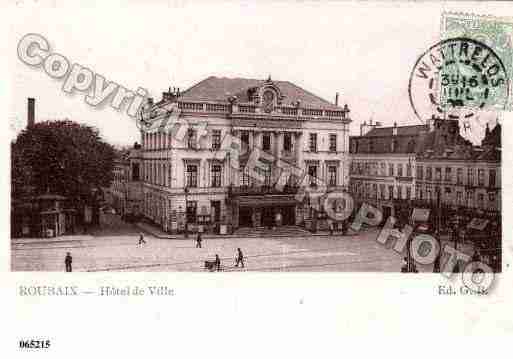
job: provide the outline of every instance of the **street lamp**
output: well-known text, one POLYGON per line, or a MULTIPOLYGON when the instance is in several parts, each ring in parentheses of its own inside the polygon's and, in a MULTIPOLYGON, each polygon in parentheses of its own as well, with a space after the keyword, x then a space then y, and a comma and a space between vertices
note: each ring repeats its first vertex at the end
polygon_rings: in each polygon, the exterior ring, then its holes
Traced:
POLYGON ((185 200, 185 238, 188 238, 188 223, 187 210, 188 194, 189 190, 188 187, 186 187, 184 188, 185 200))
POLYGON ((440 272, 440 268, 441 246, 441 242, 440 237, 441 233, 440 229, 441 211, 441 206, 440 195, 441 197, 440 189, 438 186, 436 191, 437 197, 437 209, 436 222, 435 237, 437 241, 438 245, 438 253, 435 259, 433 270, 436 274, 440 272))

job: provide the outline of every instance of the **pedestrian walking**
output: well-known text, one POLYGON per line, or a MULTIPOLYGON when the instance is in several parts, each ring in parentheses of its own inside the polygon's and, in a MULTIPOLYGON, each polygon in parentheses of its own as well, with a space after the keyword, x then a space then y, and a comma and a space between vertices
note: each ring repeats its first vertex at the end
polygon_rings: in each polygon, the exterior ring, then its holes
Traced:
POLYGON ((138 245, 145 244, 146 244, 146 242, 144 238, 144 235, 141 231, 139 238, 138 245))
POLYGON ((235 266, 238 267, 239 263, 241 264, 242 268, 244 268, 244 257, 242 252, 240 248, 237 248, 237 253, 236 262, 235 266))
POLYGON ((71 252, 67 252, 65 259, 65 264, 66 272, 72 272, 72 257, 70 253, 71 252))
POLYGON ((217 271, 220 271, 221 269, 221 262, 219 257, 217 253, 215 256, 215 264, 217 271))
POLYGON ((202 241, 201 232, 198 232, 196 240, 196 248, 202 248, 202 243, 201 245, 202 241))

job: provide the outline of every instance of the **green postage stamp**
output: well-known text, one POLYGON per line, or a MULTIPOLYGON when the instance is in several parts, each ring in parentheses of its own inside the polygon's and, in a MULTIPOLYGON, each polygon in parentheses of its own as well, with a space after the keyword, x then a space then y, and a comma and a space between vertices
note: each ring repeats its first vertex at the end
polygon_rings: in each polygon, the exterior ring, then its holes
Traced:
POLYGON ((512 95, 513 61, 513 18, 501 18, 463 13, 443 13, 441 24, 441 40, 459 44, 453 46, 449 45, 449 49, 454 53, 451 61, 445 61, 439 74, 438 89, 440 104, 446 111, 460 107, 477 110, 511 111, 513 107, 512 95))

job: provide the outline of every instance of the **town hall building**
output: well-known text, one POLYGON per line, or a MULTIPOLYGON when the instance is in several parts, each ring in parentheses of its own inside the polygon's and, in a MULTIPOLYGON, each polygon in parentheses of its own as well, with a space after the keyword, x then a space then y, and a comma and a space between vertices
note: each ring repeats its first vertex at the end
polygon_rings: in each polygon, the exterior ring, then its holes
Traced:
POLYGON ((161 101, 154 103, 150 99, 141 117, 141 149, 134 164, 140 172, 142 187, 142 214, 169 233, 179 233, 186 229, 224 232, 228 228, 295 225, 308 227, 327 218, 320 203, 310 203, 310 196, 304 196, 298 202, 297 191, 306 184, 313 191, 347 190, 349 178, 349 108, 338 104, 338 93, 333 104, 288 81, 209 77, 185 91, 174 89, 164 93, 161 101), (283 177, 284 166, 293 168, 292 175, 283 177), (255 152, 259 167, 254 169, 255 152))

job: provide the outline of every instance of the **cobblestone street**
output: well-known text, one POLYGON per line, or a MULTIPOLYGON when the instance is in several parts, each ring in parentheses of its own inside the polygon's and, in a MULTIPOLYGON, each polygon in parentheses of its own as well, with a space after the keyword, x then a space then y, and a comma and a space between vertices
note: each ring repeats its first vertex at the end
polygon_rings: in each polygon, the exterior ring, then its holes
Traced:
MULTIPOLYGON (((323 236, 244 238, 229 237, 205 238, 203 242, 203 248, 195 248, 194 235, 187 240, 181 239, 163 239, 148 235, 144 236, 148 244, 138 245, 139 230, 136 226, 122 222, 117 216, 102 216, 102 227, 86 235, 68 236, 52 239, 14 239, 12 246, 12 269, 16 271, 64 271, 64 257, 68 251, 73 257, 73 271, 204 271, 204 260, 213 260, 216 253, 220 256, 224 271, 334 271, 357 272, 400 272, 403 256, 375 241, 378 234, 377 229, 372 229, 348 236, 323 236), (243 250, 246 265, 244 269, 234 267, 237 247, 243 250)), ((431 271, 433 266, 426 266, 419 271, 431 271)))

